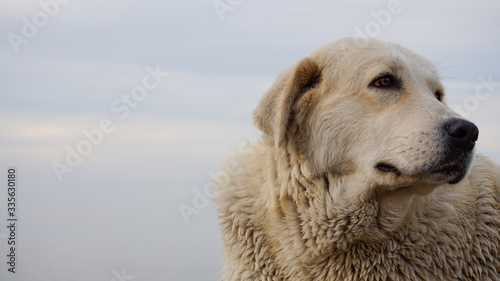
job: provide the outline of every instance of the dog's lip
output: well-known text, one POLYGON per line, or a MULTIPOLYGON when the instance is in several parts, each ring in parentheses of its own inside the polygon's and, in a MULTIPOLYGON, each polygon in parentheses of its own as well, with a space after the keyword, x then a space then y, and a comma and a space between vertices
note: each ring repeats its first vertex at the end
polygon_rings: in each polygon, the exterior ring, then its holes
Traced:
POLYGON ((453 162, 447 163, 439 166, 433 169, 432 169, 430 173, 435 174, 439 173, 442 174, 452 177, 448 182, 448 184, 455 184, 461 181, 465 175, 464 167, 463 163, 457 162, 459 161, 455 161, 453 162))
POLYGON ((439 166, 432 169, 431 169, 430 173, 451 173, 453 172, 461 169, 461 163, 455 162, 451 162, 449 163, 443 164, 439 166))
POLYGON ((433 167, 428 170, 413 174, 409 174, 401 172, 398 168, 393 165, 386 162, 380 162, 374 167, 379 171, 383 173, 395 173, 398 175, 404 175, 410 177, 419 177, 427 175, 437 174, 441 174, 453 177, 452 179, 447 182, 450 184, 454 184, 459 182, 463 178, 460 175, 463 168, 463 164, 459 161, 454 161, 446 163, 433 167))
POLYGON ((381 162, 376 165, 376 169, 380 171, 385 173, 389 173, 393 172, 400 173, 400 171, 394 166, 385 162, 381 162))

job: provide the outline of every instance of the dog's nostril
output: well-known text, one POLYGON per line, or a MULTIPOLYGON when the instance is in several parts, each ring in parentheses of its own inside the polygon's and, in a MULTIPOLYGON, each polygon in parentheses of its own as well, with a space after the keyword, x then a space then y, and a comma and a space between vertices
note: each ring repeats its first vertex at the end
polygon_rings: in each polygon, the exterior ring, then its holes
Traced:
POLYGON ((478 140, 479 130, 476 125, 471 122, 461 119, 451 119, 444 124, 444 127, 448 134, 451 141, 456 144, 461 148, 467 151, 471 151, 474 147, 477 140, 478 140))
POLYGON ((472 139, 473 142, 476 142, 478 140, 479 132, 478 130, 477 133, 475 133, 472 139))
POLYGON ((448 127, 447 129, 449 133, 450 136, 460 139, 465 138, 467 134, 466 130, 463 128, 459 128, 455 130, 448 127))

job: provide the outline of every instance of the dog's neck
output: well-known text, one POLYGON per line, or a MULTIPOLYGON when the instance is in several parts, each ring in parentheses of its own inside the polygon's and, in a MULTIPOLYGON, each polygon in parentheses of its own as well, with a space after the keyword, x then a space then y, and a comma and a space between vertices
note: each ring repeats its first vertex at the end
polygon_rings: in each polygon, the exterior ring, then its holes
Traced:
POLYGON ((292 216, 302 214, 302 231, 304 235, 313 239, 312 246, 316 246, 316 252, 324 252, 326 247, 332 249, 348 250, 352 244, 359 242, 372 243, 403 235, 408 224, 431 224, 433 229, 439 226, 439 222, 425 220, 426 213, 442 213, 431 217, 446 219, 453 211, 452 206, 439 196, 440 192, 436 190, 427 195, 419 195, 413 191, 416 187, 406 187, 383 193, 377 192, 377 186, 372 186, 360 172, 346 175, 335 172, 330 172, 320 175, 312 175, 303 163, 308 163, 292 148, 283 146, 274 150, 275 169, 277 180, 280 185, 275 194, 281 205, 285 201, 295 206, 287 211, 280 210, 283 214, 292 216), (328 202, 318 200, 325 197, 328 202), (308 208, 312 204, 316 208, 308 208))

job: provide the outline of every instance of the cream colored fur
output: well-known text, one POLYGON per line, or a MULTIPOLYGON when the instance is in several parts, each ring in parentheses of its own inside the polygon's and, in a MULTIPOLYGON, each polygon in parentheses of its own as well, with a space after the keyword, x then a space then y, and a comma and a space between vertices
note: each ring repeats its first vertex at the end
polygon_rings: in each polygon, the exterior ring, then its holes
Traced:
POLYGON ((224 244, 223 281, 251 280, 500 280, 500 168, 481 155, 472 156, 461 164, 456 164, 456 171, 434 172, 435 163, 447 153, 439 128, 447 119, 460 118, 438 99, 444 90, 432 64, 403 47, 374 40, 345 38, 326 44, 280 75, 270 90, 265 94, 254 113, 255 124, 263 133, 259 141, 251 143, 230 155, 221 168, 230 176, 225 185, 214 179, 215 199, 220 217, 224 244), (386 73, 399 77, 399 89, 381 89, 371 86, 374 79, 386 73), (382 162, 398 167, 398 172, 382 172, 375 167, 382 162), (462 179, 457 184, 450 184, 456 179, 462 179))

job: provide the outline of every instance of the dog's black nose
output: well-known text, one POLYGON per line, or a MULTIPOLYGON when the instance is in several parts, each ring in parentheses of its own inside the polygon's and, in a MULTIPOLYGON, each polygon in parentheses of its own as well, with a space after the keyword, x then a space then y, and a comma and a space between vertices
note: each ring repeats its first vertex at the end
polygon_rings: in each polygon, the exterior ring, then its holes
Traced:
POLYGON ((462 119, 458 119, 454 118, 447 121, 444 125, 444 127, 449 136, 449 140, 453 143, 457 145, 462 149, 466 151, 472 151, 475 145, 475 142, 478 140, 479 130, 476 125, 471 122, 462 119))

